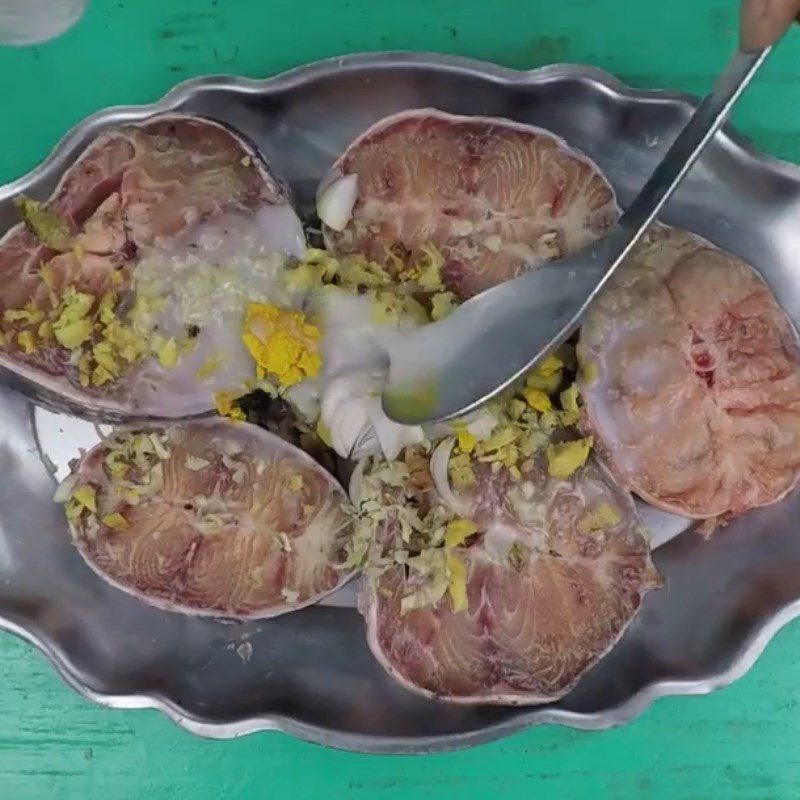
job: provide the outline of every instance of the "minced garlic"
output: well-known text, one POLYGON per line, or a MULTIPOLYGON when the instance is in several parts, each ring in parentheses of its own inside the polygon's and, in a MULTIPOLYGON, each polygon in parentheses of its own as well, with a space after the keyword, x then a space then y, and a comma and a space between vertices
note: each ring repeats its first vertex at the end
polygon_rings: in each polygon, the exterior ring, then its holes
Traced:
POLYGON ((549 394, 555 392, 562 380, 562 370, 564 363, 557 355, 550 354, 532 370, 527 375, 525 381, 526 387, 530 389, 537 389, 549 394))
POLYGON ((447 292, 438 292, 432 295, 430 300, 431 306, 430 316, 432 321, 438 321, 448 316, 456 307, 455 295, 448 290, 447 292))
POLYGON ((78 519, 85 510, 93 514, 97 512, 96 493, 96 489, 88 484, 82 484, 73 489, 67 502, 66 507, 67 518, 72 521, 78 519))
POLYGON ((562 425, 567 426, 574 425, 580 420, 580 409, 578 403, 579 393, 577 385, 574 383, 560 393, 560 399, 562 410, 559 415, 560 420, 562 425))
POLYGON ((32 332, 29 330, 22 330, 17 336, 17 343, 26 355, 30 355, 36 350, 36 346, 32 332))
POLYGON ((107 526, 117 530, 123 530, 129 527, 129 524, 126 518, 119 512, 114 512, 102 517, 101 522, 107 526))
POLYGON ((166 340, 157 339, 154 345, 154 353, 157 357, 160 364, 166 368, 171 368, 177 365, 178 361, 178 349, 176 340, 173 337, 166 340))
POLYGON ((548 473, 559 480, 568 478, 587 461, 593 442, 592 436, 558 444, 550 444, 547 449, 548 473))
POLYGON ((475 533, 477 529, 474 523, 466 519, 460 518, 449 521, 445 528, 444 541, 445 547, 451 548, 463 545, 467 539, 475 533))
POLYGON ((464 453, 470 453, 474 450, 477 443, 477 439, 466 427, 458 426, 455 431, 458 450, 464 453))
POLYGON ((216 391, 213 397, 215 409, 221 415, 237 421, 242 421, 247 418, 243 410, 234 404, 236 397, 234 393, 229 391, 216 391))
POLYGON ((541 389, 526 386, 521 392, 530 407, 535 410, 540 412, 544 412, 548 411, 552 408, 552 404, 547 393, 541 389))
POLYGON ((447 553, 446 560, 446 565, 448 580, 447 590, 453 612, 457 613, 468 609, 467 584, 467 566, 461 558, 453 553, 447 553))
POLYGON ((578 530, 583 533, 594 533, 616 525, 621 519, 619 512, 608 504, 604 502, 595 509, 586 513, 578 522, 578 530))

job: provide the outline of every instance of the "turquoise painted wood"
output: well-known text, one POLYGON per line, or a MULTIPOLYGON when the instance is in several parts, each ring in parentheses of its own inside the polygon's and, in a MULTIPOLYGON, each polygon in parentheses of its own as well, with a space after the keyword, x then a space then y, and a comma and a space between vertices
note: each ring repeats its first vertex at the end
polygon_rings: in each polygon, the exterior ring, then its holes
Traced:
MULTIPOLYGON (((153 711, 114 711, 92 706, 63 685, 39 653, 8 635, 0 635, 0 797, 12 800, 203 800, 219 798, 362 799, 438 797, 462 800, 612 798, 771 800, 800 797, 800 622, 780 633, 753 670, 737 684, 708 697, 664 699, 633 724, 613 731, 589 734, 555 728, 538 729, 468 752, 412 759, 362 756, 327 751, 272 733, 235 741, 211 742, 193 738, 153 711)), ((56 42, 24 50, 0 49, 0 181, 10 180, 36 164, 70 124, 107 104, 151 102, 177 82, 195 75, 226 72, 261 77, 321 57, 363 50, 407 49, 452 52, 526 69, 557 60, 590 63, 609 70, 634 86, 704 92, 735 40, 736 0, 675 0, 653 3, 642 0, 443 0, 305 0, 92 0, 88 13, 77 27, 56 42)), ((775 54, 736 111, 735 122, 762 150, 800 163, 800 34, 798 30, 775 54)))

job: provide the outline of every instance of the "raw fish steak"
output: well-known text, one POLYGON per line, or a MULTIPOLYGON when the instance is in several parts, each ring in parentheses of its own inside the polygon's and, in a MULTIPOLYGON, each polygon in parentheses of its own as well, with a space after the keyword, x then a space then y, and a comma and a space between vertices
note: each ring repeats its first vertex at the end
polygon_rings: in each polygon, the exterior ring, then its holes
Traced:
POLYGON ((595 165, 548 131, 503 119, 453 116, 434 109, 401 112, 375 124, 348 147, 324 182, 318 198, 357 176, 357 189, 349 221, 339 230, 325 226, 326 243, 335 255, 360 253, 385 266, 419 260, 427 246, 436 247, 444 259, 442 274, 445 288, 464 298, 516 276, 524 268, 571 252, 602 236, 616 220, 618 213, 613 190, 595 165))
MULTIPOLYGON (((443 546, 380 570, 368 569, 362 602, 371 650, 387 671, 408 689, 445 702, 525 705, 551 702, 562 696, 614 645, 635 615, 646 593, 660 585, 660 577, 651 563, 647 539, 629 494, 619 489, 601 466, 591 459, 566 480, 550 477, 542 459, 525 467, 521 480, 513 480, 505 468, 494 472, 488 463, 478 470, 475 486, 457 496, 456 505, 462 517, 475 528, 465 541, 449 540, 450 527, 446 529, 443 546), (460 611, 450 594, 428 605, 407 601, 419 596, 421 581, 437 580, 436 571, 441 569, 451 585, 460 572, 464 582, 460 611)), ((404 515, 388 506, 385 520, 378 527, 377 540, 382 547, 404 515)), ((433 507, 442 500, 433 495, 426 500, 433 507)), ((420 490, 405 488, 406 497, 420 490)))
POLYGON ((612 286, 596 301, 581 330, 578 354, 582 364, 581 390, 586 402, 586 425, 599 440, 600 452, 621 482, 652 504, 690 518, 708 518, 733 515, 779 500, 796 486, 800 472, 800 356, 796 332, 768 286, 750 266, 693 234, 659 225, 636 250, 612 286))
POLYGON ((24 222, 11 229, 0 241, 0 363, 46 403, 95 417, 127 415, 173 417, 210 410, 214 390, 240 382, 253 368, 239 339, 242 314, 236 293, 256 297, 267 291, 283 261, 270 257, 303 247, 302 231, 283 188, 253 147, 236 133, 212 120, 167 114, 100 134, 68 169, 49 200, 42 203, 26 198, 17 198, 24 222))
POLYGON ((244 618, 269 617, 302 607, 337 589, 350 575, 340 568, 352 521, 345 509, 346 496, 336 481, 307 454, 257 426, 212 418, 172 427, 117 432, 73 463, 73 473, 60 487, 75 544, 88 564, 107 581, 155 606, 191 614, 244 618))

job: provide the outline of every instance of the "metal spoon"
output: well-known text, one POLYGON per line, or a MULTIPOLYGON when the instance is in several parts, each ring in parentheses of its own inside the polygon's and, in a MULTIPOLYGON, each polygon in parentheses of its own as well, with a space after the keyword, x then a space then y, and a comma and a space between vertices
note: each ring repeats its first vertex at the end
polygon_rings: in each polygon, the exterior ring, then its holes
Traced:
POLYGON ((712 93, 706 96, 610 235, 581 251, 556 262, 549 262, 468 300, 446 319, 383 341, 389 356, 389 381, 383 393, 383 407, 388 416, 399 423, 412 424, 448 419, 469 412, 506 388, 561 343, 575 330, 584 312, 657 215, 723 123, 734 104, 800 9, 800 0, 742 0, 741 27, 739 47, 715 83, 712 93))

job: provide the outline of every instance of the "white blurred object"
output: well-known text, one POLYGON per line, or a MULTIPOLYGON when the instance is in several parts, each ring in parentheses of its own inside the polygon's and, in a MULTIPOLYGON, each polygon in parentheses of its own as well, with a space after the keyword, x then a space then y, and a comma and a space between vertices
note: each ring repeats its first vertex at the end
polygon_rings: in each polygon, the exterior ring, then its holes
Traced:
POLYGON ((20 46, 34 44, 51 39, 63 33, 78 20, 85 10, 88 0, 0 0, 0 44, 20 46))

